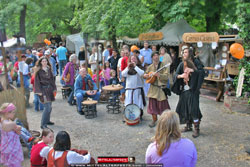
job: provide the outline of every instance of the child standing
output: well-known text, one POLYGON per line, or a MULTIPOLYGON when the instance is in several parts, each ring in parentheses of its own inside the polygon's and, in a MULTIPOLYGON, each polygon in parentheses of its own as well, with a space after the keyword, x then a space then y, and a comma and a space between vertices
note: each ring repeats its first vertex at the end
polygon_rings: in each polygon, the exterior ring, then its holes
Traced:
POLYGON ((21 126, 15 125, 17 124, 11 120, 13 120, 15 116, 15 112, 16 108, 14 104, 10 103, 3 103, 0 109, 1 119, 1 144, 0 151, 1 155, 0 164, 3 164, 4 166, 13 167, 19 167, 23 166, 21 164, 23 160, 24 160, 23 155, 22 147, 20 141, 19 136, 21 133, 21 126))
POLYGON ((110 76, 111 76, 109 80, 109 85, 115 85, 119 84, 119 81, 117 77, 116 76, 116 71, 112 69, 110 72, 110 76))
POLYGON ((49 129, 50 128, 47 128, 43 129, 41 137, 42 140, 33 146, 31 150, 31 155, 30 159, 31 167, 39 166, 42 167, 47 167, 47 162, 46 158, 41 157, 41 152, 45 149, 49 148, 49 146, 48 145, 53 143, 54 139, 54 134, 53 130, 49 129))
POLYGON ((110 74, 111 68, 110 70, 110 65, 108 61, 106 61, 104 65, 103 75, 104 79, 104 82, 105 86, 109 84, 110 74))

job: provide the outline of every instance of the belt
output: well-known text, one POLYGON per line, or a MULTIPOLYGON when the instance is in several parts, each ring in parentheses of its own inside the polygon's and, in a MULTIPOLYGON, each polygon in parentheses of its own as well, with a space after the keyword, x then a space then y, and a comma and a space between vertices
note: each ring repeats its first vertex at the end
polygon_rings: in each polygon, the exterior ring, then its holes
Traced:
POLYGON ((52 86, 49 85, 47 86, 42 86, 42 88, 50 88, 52 86))

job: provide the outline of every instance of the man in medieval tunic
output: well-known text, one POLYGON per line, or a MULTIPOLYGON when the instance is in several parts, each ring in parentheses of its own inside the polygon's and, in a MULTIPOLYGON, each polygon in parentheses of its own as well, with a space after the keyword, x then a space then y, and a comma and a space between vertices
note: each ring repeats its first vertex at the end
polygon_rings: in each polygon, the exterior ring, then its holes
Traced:
POLYGON ((140 108, 141 112, 140 118, 142 119, 143 111, 143 109, 146 104, 145 95, 144 96, 143 85, 143 76, 144 72, 143 68, 139 59, 136 55, 133 55, 129 58, 128 65, 122 72, 122 76, 127 78, 126 81, 125 103, 125 107, 126 106, 130 104, 135 104, 140 108))
POLYGON ((153 63, 149 66, 148 67, 146 71, 146 74, 144 74, 144 78, 146 79, 150 78, 149 72, 154 72, 153 75, 156 76, 156 80, 155 82, 150 84, 150 87, 147 96, 149 98, 149 102, 147 110, 148 113, 152 115, 152 121, 149 125, 151 128, 155 126, 157 121, 157 115, 161 115, 163 111, 170 108, 168 101, 168 97, 167 97, 162 89, 164 87, 166 87, 168 80, 168 74, 169 76, 168 69, 166 68, 162 68, 164 69, 156 73, 157 69, 158 69, 164 66, 164 64, 160 62, 158 52, 153 52, 151 58, 152 56, 153 63))

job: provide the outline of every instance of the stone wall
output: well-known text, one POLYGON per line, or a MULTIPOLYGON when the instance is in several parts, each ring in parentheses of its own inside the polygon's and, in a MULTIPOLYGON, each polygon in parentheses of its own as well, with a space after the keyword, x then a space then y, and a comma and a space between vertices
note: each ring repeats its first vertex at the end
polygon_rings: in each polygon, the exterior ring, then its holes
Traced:
POLYGON ((248 104, 248 98, 238 98, 234 96, 229 96, 225 94, 224 97, 224 107, 229 110, 233 112, 238 112, 250 114, 250 104, 248 104))

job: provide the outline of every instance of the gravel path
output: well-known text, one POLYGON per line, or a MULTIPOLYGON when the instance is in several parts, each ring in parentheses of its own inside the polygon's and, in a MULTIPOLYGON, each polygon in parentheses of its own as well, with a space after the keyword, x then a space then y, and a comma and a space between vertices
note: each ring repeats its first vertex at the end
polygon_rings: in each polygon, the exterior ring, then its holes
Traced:
MULTIPOLYGON (((69 106, 66 100, 63 100, 61 94, 60 87, 58 86, 57 100, 53 104, 53 110, 51 116, 51 120, 56 123, 54 126, 50 126, 54 131, 56 136, 58 131, 65 130, 71 135, 72 148, 85 149, 89 150, 94 158, 101 156, 134 156, 137 163, 143 163, 145 158, 145 153, 148 145, 155 132, 155 128, 152 129, 147 126, 151 120, 150 115, 145 112, 145 109, 142 123, 135 126, 128 126, 122 123, 122 114, 108 114, 106 111, 106 104, 98 104, 97 109, 98 111, 97 118, 91 119, 85 119, 85 117, 78 114, 75 106, 69 106)), ((203 117, 201 124, 201 134, 199 138, 192 138, 192 132, 183 134, 181 135, 190 139, 195 143, 198 154, 198 161, 197 166, 206 167, 220 167, 224 166, 241 167, 250 166, 250 156, 245 153, 244 146, 248 144, 250 146, 250 115, 246 115, 242 114, 225 112, 223 109, 223 103, 219 103, 202 97, 200 99, 200 106, 202 111, 203 117)), ((29 125, 32 130, 40 130, 40 124, 42 112, 34 112, 34 108, 27 109, 27 113, 29 125)), ((173 110, 175 109, 178 101, 178 96, 173 95, 169 98, 169 102, 173 110)), ((26 148, 24 148, 25 154, 25 158, 24 167, 29 166, 29 161, 26 148)), ((30 103, 34 97, 31 95, 30 103)))

